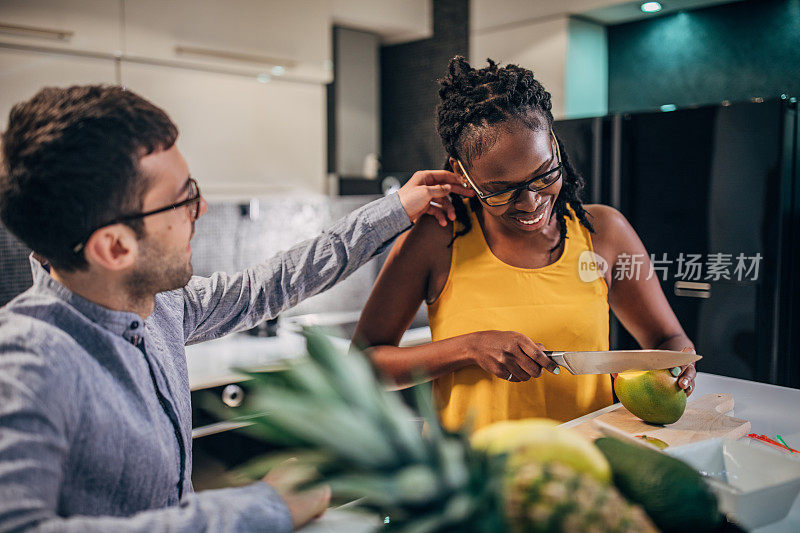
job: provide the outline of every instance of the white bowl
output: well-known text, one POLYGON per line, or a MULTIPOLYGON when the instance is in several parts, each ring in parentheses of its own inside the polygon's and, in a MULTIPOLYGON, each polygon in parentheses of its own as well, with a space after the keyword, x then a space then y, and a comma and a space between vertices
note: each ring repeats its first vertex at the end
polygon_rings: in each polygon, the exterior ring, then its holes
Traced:
POLYGON ((730 519, 750 530, 785 518, 800 492, 800 460, 783 453, 746 441, 719 438, 665 449, 666 453, 687 463, 704 475, 710 487, 718 497, 720 508, 730 519))

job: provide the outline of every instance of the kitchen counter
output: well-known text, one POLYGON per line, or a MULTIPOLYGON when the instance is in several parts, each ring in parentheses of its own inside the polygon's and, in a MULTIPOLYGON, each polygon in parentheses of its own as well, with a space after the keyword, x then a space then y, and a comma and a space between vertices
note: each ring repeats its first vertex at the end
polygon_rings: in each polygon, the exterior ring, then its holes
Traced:
MULTIPOLYGON (((306 356, 305 340, 303 336, 289 328, 280 328, 276 337, 257 337, 244 334, 233 334, 214 340, 187 346, 186 350, 189 384, 192 391, 238 382, 248 378, 234 370, 244 368, 264 371, 285 369, 287 361, 299 359, 306 356)), ((430 342, 430 330, 427 326, 408 330, 401 339, 401 347, 430 342)), ((345 351, 349 349, 350 340, 338 337, 330 337, 335 346, 345 351)))
MULTIPOLYGON (((779 433, 794 449, 800 449, 800 416, 798 412, 800 405, 800 390, 699 372, 695 381, 696 388, 689 400, 711 393, 727 393, 732 395, 734 400, 733 416, 751 421, 751 432, 766 435, 773 438, 779 433)), ((753 530, 754 533, 794 533, 800 530, 800 498, 798 498, 787 516, 784 520, 753 530)), ((616 407, 611 406, 563 424, 564 427, 572 427, 612 410, 616 407)))
MULTIPOLYGON (((696 380, 696 389, 692 396, 697 397, 711 393, 730 393, 735 399, 734 413, 736 417, 747 419, 751 421, 752 432, 773 437, 779 433, 796 449, 800 444, 800 416, 797 411, 800 404, 800 390, 793 389, 699 372, 696 380)), ((302 529, 302 533, 364 533, 376 530, 380 525, 380 520, 376 517, 356 513, 342 508, 330 510, 319 520, 302 529)), ((783 520, 755 530, 754 533, 794 533, 800 530, 800 497, 794 504, 788 516, 783 520)), ((567 428, 612 410, 613 406, 603 409, 563 424, 567 428)))

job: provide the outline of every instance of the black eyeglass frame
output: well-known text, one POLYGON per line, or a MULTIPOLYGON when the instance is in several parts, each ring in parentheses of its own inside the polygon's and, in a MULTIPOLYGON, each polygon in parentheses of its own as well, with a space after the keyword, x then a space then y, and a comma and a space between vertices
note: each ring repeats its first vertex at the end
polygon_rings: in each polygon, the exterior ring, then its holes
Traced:
POLYGON ((102 228, 108 226, 147 217, 153 215, 187 206, 194 204, 194 208, 190 210, 190 215, 193 220, 197 220, 199 213, 199 208, 202 195, 198 184, 194 178, 189 178, 190 191, 194 191, 194 194, 190 194, 190 197, 185 200, 162 207, 154 210, 141 213, 120 216, 112 220, 97 226, 87 233, 85 237, 72 248, 74 253, 78 253, 82 250, 93 233, 102 228))
POLYGON ((557 166, 552 169, 534 177, 527 181, 519 185, 494 193, 483 193, 477 186, 468 174, 464 165, 458 158, 456 160, 465 178, 476 194, 478 198, 489 206, 496 207, 506 205, 516 200, 522 190, 528 189, 532 192, 536 192, 548 188, 558 181, 563 175, 563 173, 556 179, 545 185, 531 189, 530 185, 535 182, 541 180, 547 176, 557 172, 561 172, 564 168, 561 157, 559 144, 552 129, 550 129, 551 137, 556 146, 557 166), (489 203, 487 199, 508 193, 513 192, 508 201, 495 204, 489 203))

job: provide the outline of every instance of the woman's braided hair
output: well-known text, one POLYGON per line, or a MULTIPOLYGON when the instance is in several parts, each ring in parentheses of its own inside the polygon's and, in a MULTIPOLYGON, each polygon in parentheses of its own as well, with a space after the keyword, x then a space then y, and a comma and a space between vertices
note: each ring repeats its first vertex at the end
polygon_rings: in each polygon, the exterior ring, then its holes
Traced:
MULTIPOLYGON (((441 102, 437 109, 437 129, 448 156, 459 159, 467 165, 493 145, 501 132, 508 131, 509 121, 517 121, 534 130, 545 128, 549 130, 553 122, 551 96, 535 78, 532 71, 515 65, 500 67, 489 58, 487 68, 473 69, 463 56, 455 56, 449 63, 447 75, 438 81, 441 102)), ((566 238, 566 217, 573 218, 567 206, 571 206, 581 223, 592 232, 594 231, 581 200, 581 195, 585 182, 571 164, 561 141, 557 139, 564 168, 561 191, 554 206, 560 237, 551 252, 558 250, 566 238)), ((460 196, 450 195, 461 229, 456 232, 451 243, 458 237, 469 232, 472 226, 468 212, 460 196)), ((475 211, 481 208, 480 200, 473 196, 470 200, 470 207, 475 211)), ((448 160, 443 167, 453 172, 448 160)))

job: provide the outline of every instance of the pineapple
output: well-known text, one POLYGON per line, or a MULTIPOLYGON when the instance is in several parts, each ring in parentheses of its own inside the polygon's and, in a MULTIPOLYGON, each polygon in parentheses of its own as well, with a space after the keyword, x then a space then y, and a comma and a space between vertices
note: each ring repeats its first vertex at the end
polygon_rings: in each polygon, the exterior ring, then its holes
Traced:
POLYGON ((656 531, 642 508, 628 504, 617 491, 589 475, 577 472, 565 464, 557 461, 542 463, 537 460, 537 449, 532 447, 518 449, 509 457, 504 486, 504 512, 510 532, 622 532, 641 533, 656 531))
MULTIPOLYGON (((451 531, 468 532, 528 531, 655 531, 642 510, 627 503, 612 487, 558 462, 539 463, 534 449, 524 447, 509 454, 494 455, 471 447, 467 431, 448 432, 438 423, 430 392, 416 386, 413 403, 427 425, 421 433, 415 421, 416 415, 395 392, 388 392, 376 375, 368 359, 362 355, 341 353, 319 330, 304 330, 310 358, 281 373, 251 374, 253 381, 247 404, 240 410, 241 418, 254 423, 248 430, 273 444, 283 444, 301 464, 314 468, 318 474, 309 484, 327 483, 338 500, 356 500, 359 507, 386 517, 386 531, 423 532, 451 531)), ((252 461, 244 470, 254 476, 261 476, 274 459, 252 461)))

